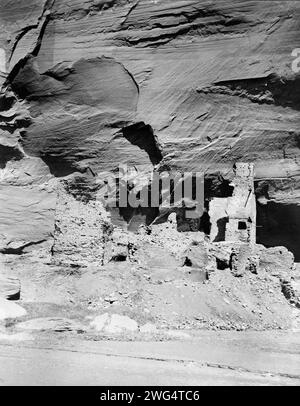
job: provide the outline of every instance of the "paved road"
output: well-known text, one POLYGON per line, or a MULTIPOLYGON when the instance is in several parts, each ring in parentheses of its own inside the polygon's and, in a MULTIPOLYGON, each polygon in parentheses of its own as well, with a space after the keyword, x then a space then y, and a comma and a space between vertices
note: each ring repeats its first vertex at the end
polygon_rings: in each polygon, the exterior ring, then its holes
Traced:
POLYGON ((168 385, 300 385, 300 334, 254 333, 225 333, 204 332, 190 341, 162 342, 93 342, 69 339, 23 343, 0 343, 0 385, 168 385))

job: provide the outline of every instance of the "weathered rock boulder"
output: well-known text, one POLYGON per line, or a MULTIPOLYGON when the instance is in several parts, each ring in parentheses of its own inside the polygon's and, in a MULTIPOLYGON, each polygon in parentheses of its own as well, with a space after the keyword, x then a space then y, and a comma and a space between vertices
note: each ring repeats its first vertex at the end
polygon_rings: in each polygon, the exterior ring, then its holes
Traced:
POLYGON ((197 242, 199 241, 195 241, 190 244, 190 246, 184 251, 183 256, 183 265, 189 266, 195 268, 204 269, 208 266, 209 258, 206 244, 202 243, 197 242))
POLYGON ((27 313, 25 309, 18 305, 12 302, 5 299, 0 298, 0 320, 10 319, 19 318, 25 316, 27 313))
POLYGON ((54 229, 54 217, 56 201, 56 192, 49 192, 40 186, 32 187, 1 186, 1 181, 0 183, 0 253, 19 254, 27 250, 36 245, 50 240, 53 235, 54 229))
POLYGON ((294 255, 284 247, 265 248, 264 246, 256 244, 255 245, 224 242, 221 243, 213 243, 208 245, 208 249, 210 261, 210 265, 213 267, 214 261, 216 269, 230 269, 235 276, 243 276, 247 272, 251 272, 255 274, 261 271, 265 271, 272 275, 284 280, 290 280, 294 266, 294 255))
POLYGON ((291 272, 293 271, 294 267, 294 255, 290 252, 284 247, 278 247, 268 248, 260 247, 259 253, 260 261, 260 268, 261 268, 270 273, 274 276, 280 277, 280 278, 289 280, 291 276, 291 272))
POLYGON ((138 329, 138 323, 127 316, 124 316, 116 314, 110 315, 106 313, 100 316, 98 316, 89 324, 92 328, 99 332, 104 332, 112 334, 117 334, 129 332, 136 332, 138 329))

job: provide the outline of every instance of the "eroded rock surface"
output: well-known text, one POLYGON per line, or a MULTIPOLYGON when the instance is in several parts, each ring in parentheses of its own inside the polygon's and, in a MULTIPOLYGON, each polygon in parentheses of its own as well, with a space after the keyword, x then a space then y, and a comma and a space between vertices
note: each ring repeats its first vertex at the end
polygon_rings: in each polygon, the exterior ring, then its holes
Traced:
MULTIPOLYGON (((9 271, 21 273, 25 262, 25 298, 41 298, 51 285, 51 295, 63 293, 57 300, 77 300, 92 307, 121 305, 139 312, 149 312, 163 324, 169 318, 172 327, 188 325, 247 328, 260 326, 262 311, 265 328, 284 326, 291 302, 296 303, 291 288, 295 257, 286 249, 223 243, 218 229, 212 227, 214 245, 208 242, 210 219, 207 210, 204 224, 199 220, 186 223, 179 209, 171 219, 169 210, 115 209, 107 212, 103 202, 104 180, 108 173, 115 178, 119 164, 128 164, 144 175, 140 187, 147 185, 152 171, 173 170, 205 172, 206 199, 232 197, 233 162, 254 163, 256 197, 259 204, 259 226, 271 231, 259 232, 259 241, 268 246, 285 245, 297 252, 297 240, 288 229, 299 209, 299 107, 299 74, 293 73, 291 51, 298 46, 300 3, 294 1, 276 2, 272 1, 124 0, 23 0, 16 2, 2 0, 0 7, 0 243, 0 254, 5 254, 9 271), (36 257, 28 273, 31 248, 41 248, 42 243, 52 253, 51 261, 36 257), (35 294, 27 287, 33 280, 37 286, 35 294), (275 289, 264 297, 270 283, 275 289), (208 275, 211 292, 205 287, 208 275), (116 283, 120 283, 120 293, 115 291, 116 283), (290 244, 291 234, 296 243, 290 244), (137 234, 127 233, 130 228, 137 234)), ((212 218, 226 211, 219 200, 212 218)), ((14 308, 19 316, 25 312, 14 308)))
MULTIPOLYGON (((299 98, 298 94, 299 78, 291 69, 291 49, 296 46, 299 35, 298 22, 300 7, 297 2, 254 1, 250 3, 227 1, 222 2, 176 1, 99 1, 70 2, 66 0, 46 1, 24 0, 21 5, 4 1, 1 6, 1 44, 6 61, 7 78, 6 82, 25 103, 31 119, 22 133, 20 141, 27 155, 42 157, 56 177, 90 165, 97 171, 110 170, 116 162, 130 161, 134 164, 146 164, 149 151, 141 149, 139 143, 131 143, 121 129, 140 122, 150 126, 158 142, 162 165, 188 170, 221 171, 230 177, 232 164, 242 156, 245 161, 256 162, 256 179, 272 179, 277 186, 272 192, 273 198, 294 201, 298 196, 297 180, 299 176, 299 98), (280 191, 288 187, 288 194, 284 198, 280 191)), ((137 127, 136 137, 143 137, 141 128, 137 127)))
POLYGON ((0 297, 10 300, 18 300, 20 299, 21 289, 21 285, 19 279, 6 276, 6 278, 4 275, 0 275, 0 297))

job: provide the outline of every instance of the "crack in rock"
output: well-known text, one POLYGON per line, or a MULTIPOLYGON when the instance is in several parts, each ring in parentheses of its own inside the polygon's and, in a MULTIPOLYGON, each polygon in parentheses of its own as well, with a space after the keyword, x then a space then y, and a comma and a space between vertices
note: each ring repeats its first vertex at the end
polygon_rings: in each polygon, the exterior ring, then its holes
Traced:
POLYGON ((295 76, 285 77, 281 77, 276 74, 271 74, 266 77, 251 78, 227 80, 216 82, 213 85, 197 89, 197 93, 208 94, 217 94, 233 96, 245 98, 254 103, 261 104, 271 104, 285 107, 289 107, 295 110, 300 110, 300 97, 299 93, 292 91, 300 86, 300 77, 295 76))
POLYGON ((0 254, 9 255, 21 255, 23 254, 25 249, 30 247, 32 246, 39 245, 47 241, 48 240, 44 239, 43 240, 31 242, 24 244, 18 247, 10 247, 0 248, 0 254))

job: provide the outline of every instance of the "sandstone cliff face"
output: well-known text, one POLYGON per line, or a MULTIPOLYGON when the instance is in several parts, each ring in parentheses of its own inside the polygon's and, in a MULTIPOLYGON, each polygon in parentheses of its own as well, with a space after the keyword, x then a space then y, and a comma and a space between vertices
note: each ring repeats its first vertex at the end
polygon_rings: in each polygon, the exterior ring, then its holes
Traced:
POLYGON ((101 173, 115 170, 119 163, 141 166, 148 170, 154 167, 194 171, 205 170, 207 174, 221 173, 227 180, 232 178, 232 164, 237 161, 255 162, 257 187, 261 197, 281 204, 298 205, 300 200, 299 173, 300 76, 292 72, 292 50, 299 45, 300 2, 285 1, 127 0, 23 0, 16 2, 0 0, 0 82, 2 89, 0 100, 0 149, 1 215, 0 227, 1 245, 7 247, 15 240, 14 215, 20 219, 20 228, 29 230, 27 237, 19 237, 20 246, 43 240, 53 233, 52 217, 55 207, 55 179, 90 169, 101 178, 101 173), (22 204, 16 203, 15 198, 6 199, 5 195, 22 197, 22 204))

